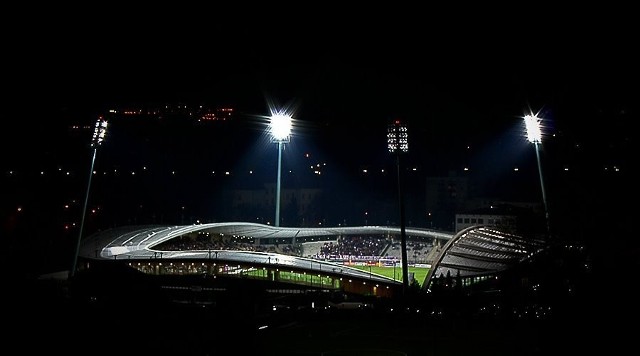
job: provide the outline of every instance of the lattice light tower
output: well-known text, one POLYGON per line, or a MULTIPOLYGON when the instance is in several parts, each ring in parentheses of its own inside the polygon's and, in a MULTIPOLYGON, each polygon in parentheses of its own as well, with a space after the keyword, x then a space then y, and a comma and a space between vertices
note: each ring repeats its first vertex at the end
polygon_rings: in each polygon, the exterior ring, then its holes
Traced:
POLYGON ((87 187, 83 206, 80 226, 75 250, 72 265, 69 274, 69 278, 73 277, 76 270, 81 240, 83 232, 85 219, 89 196, 95 161, 97 153, 98 147, 100 147, 106 136, 106 134, 108 123, 101 115, 97 120, 95 124, 92 139, 90 145, 93 151, 89 174, 87 187))
POLYGON ((396 155, 397 175, 400 216, 402 265, 402 276, 403 290, 405 293, 408 289, 408 263, 406 245, 406 235, 404 197, 402 179, 401 160, 400 158, 402 154, 408 153, 408 132, 406 124, 405 124, 399 120, 394 120, 388 127, 387 136, 387 140, 389 152, 396 155))

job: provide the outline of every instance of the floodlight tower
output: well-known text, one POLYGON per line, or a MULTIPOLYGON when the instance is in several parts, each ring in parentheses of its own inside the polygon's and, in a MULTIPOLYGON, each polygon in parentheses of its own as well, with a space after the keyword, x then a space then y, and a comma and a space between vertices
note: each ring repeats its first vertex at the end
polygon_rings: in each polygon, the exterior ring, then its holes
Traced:
POLYGON ((81 222, 72 264, 69 274, 69 278, 73 277, 76 269, 82 235, 83 231, 86 212, 87 208, 90 189, 98 146, 99 147, 105 139, 108 122, 100 116, 97 120, 95 125, 91 142, 91 147, 93 151, 86 192, 82 212, 81 222))
POLYGON ((524 119, 527 132, 527 138, 530 142, 534 144, 537 161, 540 182, 545 213, 545 219, 546 223, 547 233, 548 235, 550 232, 550 221, 545 189, 542 171, 539 151, 539 147, 541 144, 542 134, 540 125, 541 119, 534 115, 526 115, 524 119))
POLYGON ((408 135, 407 126, 399 120, 394 120, 394 122, 388 126, 387 139, 389 152, 396 155, 397 175, 398 192, 399 200, 400 218, 401 236, 402 272, 403 292, 408 291, 408 263, 406 245, 405 216, 404 197, 402 180, 400 155, 408 152, 408 135))
POLYGON ((280 226, 280 208, 281 186, 282 151, 285 143, 290 142, 290 137, 292 126, 292 120, 291 116, 285 113, 272 113, 270 120, 270 130, 272 141, 278 144, 278 161, 277 174, 276 197, 275 225, 276 227, 280 226))

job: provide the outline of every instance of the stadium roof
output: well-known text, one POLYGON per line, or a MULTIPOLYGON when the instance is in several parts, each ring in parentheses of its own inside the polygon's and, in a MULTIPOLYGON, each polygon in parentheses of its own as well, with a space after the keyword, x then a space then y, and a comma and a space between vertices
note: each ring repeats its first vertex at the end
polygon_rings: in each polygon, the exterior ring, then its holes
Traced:
POLYGON ((474 226, 461 231, 447 242, 432 265, 424 284, 424 288, 429 288, 431 280, 434 276, 445 276, 449 274, 454 277, 459 273, 461 277, 466 277, 491 274, 505 270, 526 259, 543 249, 544 242, 537 239, 531 239, 511 234, 488 227, 480 226, 474 226))
MULTIPOLYGON (((214 254, 216 259, 230 262, 264 264, 274 264, 279 266, 327 272, 331 271, 348 275, 371 278, 370 273, 330 262, 267 252, 227 250, 192 250, 172 251, 160 250, 153 248, 162 243, 187 234, 205 232, 247 237, 256 239, 275 238, 294 238, 351 235, 372 235, 387 234, 400 235, 400 228, 383 226, 308 228, 275 227, 256 223, 234 222, 176 226, 128 226, 101 231, 88 237, 82 242, 79 255, 84 258, 108 260, 135 259, 134 260, 156 258, 160 256, 164 259, 211 259, 214 254)), ((405 235, 437 238, 447 240, 452 238, 453 234, 425 229, 407 228, 405 235)), ((386 276, 379 279, 388 282, 386 276)))

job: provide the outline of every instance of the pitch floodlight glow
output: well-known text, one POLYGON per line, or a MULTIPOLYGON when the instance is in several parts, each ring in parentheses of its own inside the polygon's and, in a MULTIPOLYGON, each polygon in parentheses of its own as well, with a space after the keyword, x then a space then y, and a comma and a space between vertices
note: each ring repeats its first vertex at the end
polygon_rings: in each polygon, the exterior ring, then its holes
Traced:
POLYGON ((290 115, 277 113, 271 116, 270 127, 271 134, 274 140, 278 142, 288 142, 292 127, 292 119, 290 115))
POLYGON ((530 142, 535 143, 540 143, 542 137, 540 125, 540 118, 534 115, 527 115, 524 117, 527 133, 527 138, 530 142))

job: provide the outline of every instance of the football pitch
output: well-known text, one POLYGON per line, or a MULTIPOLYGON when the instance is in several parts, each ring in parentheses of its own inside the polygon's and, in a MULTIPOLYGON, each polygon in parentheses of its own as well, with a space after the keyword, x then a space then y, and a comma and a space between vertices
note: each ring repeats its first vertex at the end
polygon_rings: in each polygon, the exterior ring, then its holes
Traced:
MULTIPOLYGON (((392 267, 382 266, 349 266, 351 267, 359 269, 387 277, 392 278, 398 281, 402 281, 402 270, 401 266, 392 267)), ((409 274, 413 273, 415 278, 419 283, 421 287, 425 280, 429 270, 429 268, 423 267, 415 267, 409 266, 408 269, 409 274)))

